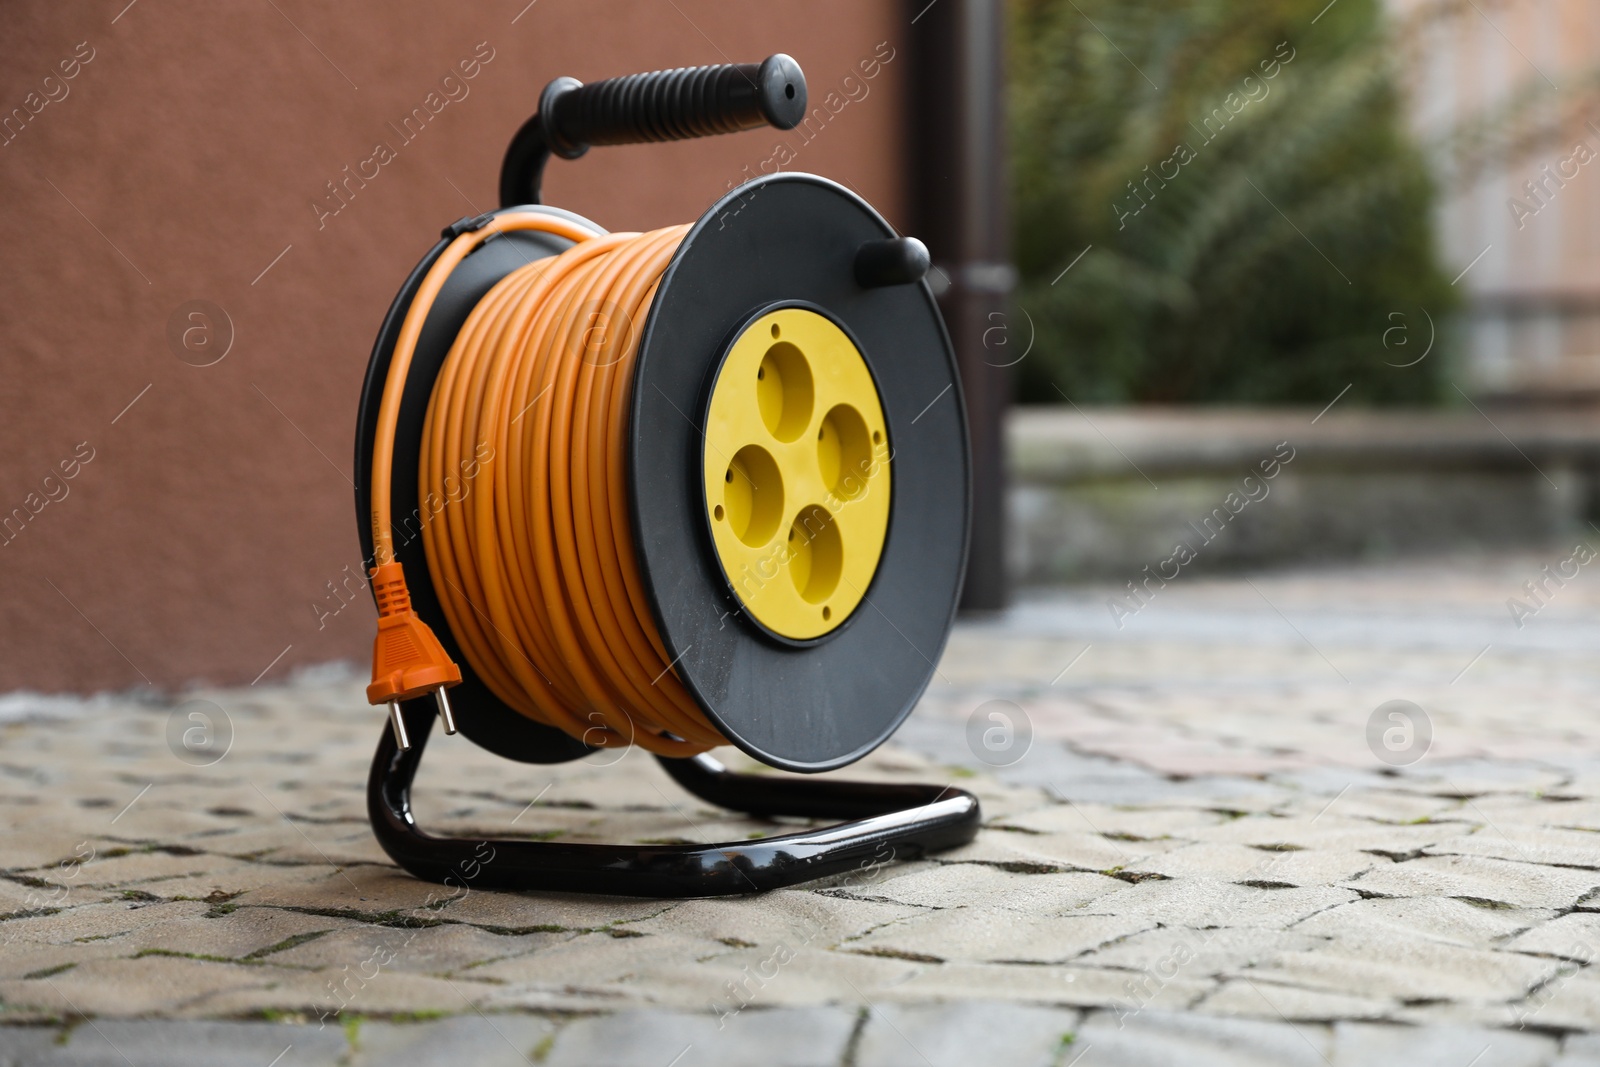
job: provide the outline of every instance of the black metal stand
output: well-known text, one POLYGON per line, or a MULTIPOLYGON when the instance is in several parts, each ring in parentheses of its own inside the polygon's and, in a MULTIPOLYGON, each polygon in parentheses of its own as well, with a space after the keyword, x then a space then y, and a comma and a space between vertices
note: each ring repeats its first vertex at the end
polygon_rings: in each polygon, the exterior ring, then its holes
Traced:
POLYGON ((434 837, 418 828, 409 805, 411 786, 435 719, 431 700, 401 706, 413 747, 401 752, 386 726, 376 752, 368 784, 368 813, 380 844, 395 861, 416 877, 457 887, 560 891, 660 897, 696 897, 755 893, 958 847, 974 838, 982 815, 977 798, 962 790, 945 787, 771 777, 731 773, 709 756, 659 761, 678 784, 702 800, 751 815, 844 818, 851 822, 763 839, 704 845, 601 845, 492 839, 482 840, 434 837))

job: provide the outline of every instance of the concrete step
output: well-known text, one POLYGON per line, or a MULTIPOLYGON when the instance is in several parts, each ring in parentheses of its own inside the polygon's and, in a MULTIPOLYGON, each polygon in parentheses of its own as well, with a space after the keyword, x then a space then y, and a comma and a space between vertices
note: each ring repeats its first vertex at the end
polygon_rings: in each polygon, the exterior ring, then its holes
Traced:
POLYGON ((1144 581, 1147 573, 1165 574, 1295 563, 1541 546, 1587 537, 1600 551, 1600 529, 1591 523, 1600 494, 1600 413, 1581 410, 1348 411, 1201 409, 1075 409, 1026 407, 1014 409, 1008 422, 1010 528, 1007 563, 1014 580, 1027 584, 1110 578, 1144 581))

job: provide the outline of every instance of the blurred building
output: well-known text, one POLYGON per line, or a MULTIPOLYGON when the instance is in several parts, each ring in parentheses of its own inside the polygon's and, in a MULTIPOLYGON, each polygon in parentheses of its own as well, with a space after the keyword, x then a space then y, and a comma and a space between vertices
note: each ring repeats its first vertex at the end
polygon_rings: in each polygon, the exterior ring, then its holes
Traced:
MULTIPOLYGON (((948 286, 945 303, 958 343, 972 349, 1005 290, 1003 214, 999 209, 1000 0, 829 0, 781 5, 683 0, 508 0, 444 7, 419 0, 214 5, 191 0, 60 5, 31 0, 10 6, 0 52, 0 352, 0 588, 0 690, 138 690, 277 679, 297 666, 370 656, 373 610, 362 571, 351 477, 356 407, 373 338, 398 287, 448 222, 495 207, 501 155, 549 80, 566 74, 586 81, 643 70, 756 60, 782 50, 804 67, 817 120, 796 131, 764 130, 687 142, 609 148, 548 168, 545 199, 619 231, 691 222, 729 190, 786 158, 785 170, 820 173, 857 191, 905 233, 924 234, 948 286)), ((1000 373, 979 364, 971 387, 985 516, 977 531, 980 604, 1001 599, 1000 373)))
POLYGON ((1429 139, 1527 99, 1517 118, 1496 134, 1487 170, 1475 179, 1450 182, 1439 216, 1440 236, 1447 264, 1468 297, 1462 322, 1468 391, 1505 398, 1570 400, 1600 397, 1600 107, 1595 107, 1594 70, 1600 62, 1600 4, 1587 0, 1390 0, 1395 15, 1422 23, 1408 43, 1407 68, 1418 129, 1429 139))
POLYGON ((370 656, 373 610, 363 579, 351 480, 356 406, 373 338, 396 289, 449 222, 494 207, 501 154, 550 79, 565 74, 587 81, 636 71, 794 55, 830 116, 818 133, 763 131, 691 142, 610 148, 549 167, 545 197, 617 231, 689 222, 788 144, 793 169, 825 174, 857 190, 897 225, 910 231, 906 127, 910 18, 900 0, 821 0, 801 6, 683 0, 505 0, 469 5, 361 0, 330 6, 295 0, 256 5, 104 2, 64 5, 32 0, 9 6, 0 45, 0 248, 0 516, 0 688, 86 691, 277 680, 296 666, 370 656))

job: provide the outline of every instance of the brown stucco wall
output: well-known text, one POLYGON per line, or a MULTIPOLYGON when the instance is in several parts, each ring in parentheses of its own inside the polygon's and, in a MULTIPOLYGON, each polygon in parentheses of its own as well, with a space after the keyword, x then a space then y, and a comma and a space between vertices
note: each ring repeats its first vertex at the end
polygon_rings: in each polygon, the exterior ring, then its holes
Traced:
POLYGON ((325 584, 360 568, 351 490, 354 409, 373 334, 397 286, 447 221, 493 206, 500 153, 547 80, 562 73, 589 80, 636 70, 793 54, 804 67, 816 102, 886 40, 897 58, 809 144, 771 130, 685 144, 596 150, 580 162, 552 164, 545 198, 621 230, 688 221, 786 137, 798 153, 793 165, 847 182, 900 224, 906 14, 895 0, 745 0, 511 0, 449 6, 420 0, 232 3, 27 0, 6 5, 0 43, 0 109, 45 105, 0 150, 0 515, 39 510, 0 539, 0 688, 80 691, 252 680, 275 660, 269 679, 298 665, 368 657, 373 613, 365 596, 319 625, 317 605, 337 607, 325 584), (203 368, 179 360, 168 342, 169 316, 188 300, 211 300, 229 315, 236 339, 223 361, 203 368), (409 145, 388 126, 419 105, 459 61, 493 55, 409 145), (337 215, 319 220, 311 204, 383 140, 398 153, 337 215))

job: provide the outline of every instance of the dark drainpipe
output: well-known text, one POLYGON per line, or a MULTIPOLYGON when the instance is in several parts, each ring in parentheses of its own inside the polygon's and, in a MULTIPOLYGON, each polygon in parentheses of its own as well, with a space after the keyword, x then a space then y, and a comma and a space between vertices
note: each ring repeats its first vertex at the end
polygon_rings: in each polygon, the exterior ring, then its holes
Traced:
POLYGON ((961 608, 966 611, 994 611, 1007 604, 1004 414, 1012 391, 1008 363, 1027 346, 1026 331, 1010 330, 1008 297, 1016 278, 1010 260, 1003 62, 1005 14, 1003 0, 912 0, 903 9, 912 20, 909 51, 911 63, 911 233, 922 239, 931 251, 935 270, 929 272, 954 343, 968 406, 974 478, 971 548, 961 608))

